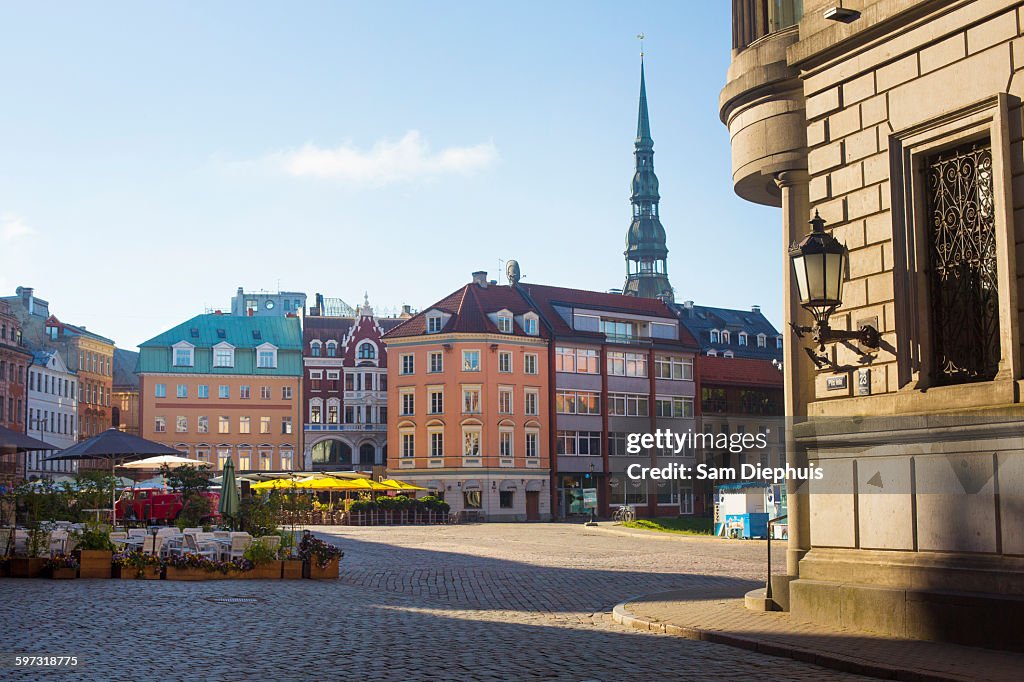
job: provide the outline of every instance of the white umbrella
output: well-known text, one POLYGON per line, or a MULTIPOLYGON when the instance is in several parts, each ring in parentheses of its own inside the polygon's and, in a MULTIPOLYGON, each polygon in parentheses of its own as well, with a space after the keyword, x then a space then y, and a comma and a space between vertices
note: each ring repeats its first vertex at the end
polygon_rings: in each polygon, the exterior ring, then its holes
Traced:
POLYGON ((198 466, 207 464, 205 462, 175 455, 159 455, 126 463, 120 465, 121 468, 132 469, 156 469, 165 465, 172 468, 188 465, 198 466))

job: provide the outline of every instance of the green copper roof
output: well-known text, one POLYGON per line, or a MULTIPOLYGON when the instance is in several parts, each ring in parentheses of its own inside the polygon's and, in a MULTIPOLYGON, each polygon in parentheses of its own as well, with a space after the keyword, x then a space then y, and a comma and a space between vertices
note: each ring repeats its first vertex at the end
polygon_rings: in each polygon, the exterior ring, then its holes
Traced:
POLYGON ((302 376, 302 333, 299 319, 294 317, 253 317, 207 314, 197 316, 160 334, 141 344, 137 372, 241 374, 288 376, 302 376), (172 346, 180 342, 187 342, 195 347, 193 367, 177 367, 172 365, 172 346), (213 346, 225 342, 236 348, 234 367, 212 367, 213 346), (256 368, 256 349, 267 342, 278 349, 278 364, 276 368, 256 368))
POLYGON ((645 83, 645 79, 643 58, 641 56, 641 75, 640 96, 636 142, 637 146, 653 146, 653 140, 651 136, 645 83))

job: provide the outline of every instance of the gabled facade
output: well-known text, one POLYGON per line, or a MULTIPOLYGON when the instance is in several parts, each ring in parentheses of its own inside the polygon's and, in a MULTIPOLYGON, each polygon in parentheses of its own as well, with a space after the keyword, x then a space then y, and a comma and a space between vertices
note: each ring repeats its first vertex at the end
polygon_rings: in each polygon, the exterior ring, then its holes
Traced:
POLYGON ((138 352, 121 349, 115 349, 114 358, 112 425, 122 431, 135 435, 139 434, 139 420, 140 416, 139 399, 139 378, 135 371, 138 361, 138 352))
POLYGON ((238 470, 287 471, 301 469, 300 384, 302 373, 302 338, 299 319, 295 316, 267 317, 209 314, 197 316, 141 344, 136 372, 139 378, 141 436, 174 447, 187 456, 210 463, 214 469, 220 470, 230 457, 238 470))
POLYGON ((317 296, 317 304, 303 320, 303 402, 304 460, 306 470, 366 470, 385 465, 387 454, 388 389, 387 378, 388 358, 382 335, 403 321, 396 318, 376 318, 367 298, 352 316, 335 316, 324 313, 334 312, 336 308, 324 308, 323 297, 317 296))
POLYGON ((551 517, 549 402, 548 387, 549 337, 538 323, 538 313, 516 289, 487 282, 486 273, 474 273, 474 280, 383 335, 388 352, 388 381, 390 398, 388 471, 393 475, 415 483, 445 498, 453 512, 482 512, 489 520, 543 520, 551 517))

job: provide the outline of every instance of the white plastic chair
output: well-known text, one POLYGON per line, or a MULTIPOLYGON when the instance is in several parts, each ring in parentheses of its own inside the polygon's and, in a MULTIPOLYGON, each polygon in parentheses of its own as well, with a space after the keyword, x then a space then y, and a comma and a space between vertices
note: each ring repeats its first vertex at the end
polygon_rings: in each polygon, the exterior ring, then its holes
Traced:
POLYGON ((240 535, 231 538, 231 542, 230 546, 224 545, 221 556, 222 560, 229 561, 236 558, 242 558, 252 541, 251 535, 245 534, 244 536, 240 535))

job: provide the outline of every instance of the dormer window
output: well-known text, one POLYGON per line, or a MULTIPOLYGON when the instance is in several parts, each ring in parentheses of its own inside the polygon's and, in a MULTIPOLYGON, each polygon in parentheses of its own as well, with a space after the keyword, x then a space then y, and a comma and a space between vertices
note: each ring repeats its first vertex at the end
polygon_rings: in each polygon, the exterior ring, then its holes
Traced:
POLYGON ((269 343, 264 343, 257 347, 257 367, 261 369, 273 369, 277 368, 277 347, 269 343))
POLYGON ((512 313, 506 310, 498 311, 496 318, 497 320, 497 327, 501 333, 512 333, 513 329, 513 320, 512 313))
POLYGON ((778 349, 782 349, 783 347, 783 340, 781 336, 777 336, 776 339, 776 348, 778 349))
POLYGON ((744 347, 748 345, 748 334, 744 332, 740 332, 738 336, 738 341, 739 345, 744 347))
POLYGON ((534 336, 538 335, 538 318, 534 313, 529 313, 523 317, 523 327, 526 334, 534 336))
POLYGON ((724 344, 730 344, 730 332, 724 329, 721 333, 721 342, 724 344))
POLYGON ((190 367, 194 366, 194 346, 188 342, 182 341, 172 346, 173 366, 178 367, 190 367))
POLYGON ((369 341, 365 341, 357 347, 357 358, 361 360, 372 360, 376 359, 376 349, 373 343, 369 341))
POLYGON ((726 358, 734 358, 734 353, 730 350, 728 350, 723 353, 723 357, 726 358))
POLYGON ((714 349, 709 349, 706 354, 709 357, 717 357, 717 351, 714 349))
POLYGON ((443 317, 440 315, 431 315, 427 317, 427 333, 439 333, 443 326, 443 317))
POLYGON ((326 343, 326 349, 327 357, 336 357, 337 351, 337 345, 334 341, 330 341, 326 343))
POLYGON ((759 333, 757 336, 757 347, 762 348, 766 348, 766 335, 763 333, 759 333))
POLYGON ((318 341, 313 341, 310 344, 311 357, 320 357, 322 344, 318 341))
POLYGON ((217 344, 213 348, 213 366, 216 368, 227 368, 234 367, 234 347, 230 344, 225 342, 217 344))
POLYGON ((710 343, 720 343, 720 332, 714 329, 709 331, 710 339, 710 343))

